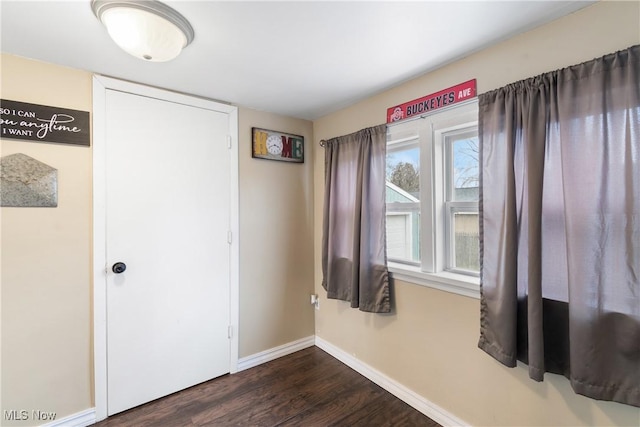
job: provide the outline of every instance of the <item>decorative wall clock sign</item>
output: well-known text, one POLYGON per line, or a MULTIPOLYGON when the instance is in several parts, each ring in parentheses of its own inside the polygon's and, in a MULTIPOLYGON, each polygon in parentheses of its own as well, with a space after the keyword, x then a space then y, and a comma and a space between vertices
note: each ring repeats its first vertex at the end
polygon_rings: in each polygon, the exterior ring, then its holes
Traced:
POLYGON ((264 159, 284 161, 296 163, 304 163, 304 137, 297 135, 253 127, 252 130, 252 157, 264 159))

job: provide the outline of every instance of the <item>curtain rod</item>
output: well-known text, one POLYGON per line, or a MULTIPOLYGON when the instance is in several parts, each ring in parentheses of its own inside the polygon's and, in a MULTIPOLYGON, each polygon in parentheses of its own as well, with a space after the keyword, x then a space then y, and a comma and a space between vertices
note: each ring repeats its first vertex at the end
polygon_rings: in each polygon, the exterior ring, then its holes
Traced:
MULTIPOLYGON (((319 142, 319 144, 321 147, 325 147, 327 142, 327 140, 323 139, 322 138, 319 142)), ((364 128, 359 131, 356 131, 346 135, 342 135, 345 136, 352 135, 356 133, 361 131, 362 130, 366 129, 368 128, 364 128)), ((382 126, 380 125, 375 125, 378 126, 382 126)), ((336 139, 334 138, 329 138, 332 139, 336 139)), ((338 138, 340 137, 335 137, 338 138)), ((374 125, 373 127, 375 127, 374 125)))

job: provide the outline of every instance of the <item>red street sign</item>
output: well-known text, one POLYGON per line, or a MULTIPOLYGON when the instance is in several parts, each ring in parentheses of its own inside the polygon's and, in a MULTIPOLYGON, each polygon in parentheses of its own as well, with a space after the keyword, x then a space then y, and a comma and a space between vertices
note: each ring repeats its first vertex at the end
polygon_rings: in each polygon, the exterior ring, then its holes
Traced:
POLYGON ((470 99, 476 96, 476 79, 468 81, 426 96, 392 107, 387 110, 387 123, 392 123, 439 109, 457 103, 470 99))

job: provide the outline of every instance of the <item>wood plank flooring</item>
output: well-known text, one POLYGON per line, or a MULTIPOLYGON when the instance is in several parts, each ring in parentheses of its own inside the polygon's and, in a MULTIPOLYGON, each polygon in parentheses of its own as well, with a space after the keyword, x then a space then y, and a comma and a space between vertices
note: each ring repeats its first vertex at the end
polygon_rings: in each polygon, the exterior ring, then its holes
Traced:
POLYGON ((317 347, 311 347, 292 354, 233 375, 226 375, 113 416, 96 424, 96 427, 152 426, 173 427, 202 426, 356 426, 417 426, 438 427, 437 423, 422 414, 317 347))

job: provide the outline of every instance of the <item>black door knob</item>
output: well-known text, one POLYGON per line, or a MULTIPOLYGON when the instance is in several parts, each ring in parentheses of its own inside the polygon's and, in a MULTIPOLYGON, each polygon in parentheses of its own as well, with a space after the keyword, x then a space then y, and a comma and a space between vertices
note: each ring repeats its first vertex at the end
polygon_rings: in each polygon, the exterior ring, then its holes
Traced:
POLYGON ((126 264, 122 262, 116 262, 112 267, 112 271, 117 274, 119 274, 123 273, 126 269, 126 264))

